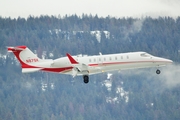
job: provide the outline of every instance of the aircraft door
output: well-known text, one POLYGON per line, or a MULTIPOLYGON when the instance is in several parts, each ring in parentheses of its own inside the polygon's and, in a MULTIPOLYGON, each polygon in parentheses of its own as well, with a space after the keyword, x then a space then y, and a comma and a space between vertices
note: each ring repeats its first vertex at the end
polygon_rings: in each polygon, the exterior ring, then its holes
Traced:
POLYGON ((99 65, 102 65, 103 63, 103 58, 101 52, 100 55, 97 59, 99 65))

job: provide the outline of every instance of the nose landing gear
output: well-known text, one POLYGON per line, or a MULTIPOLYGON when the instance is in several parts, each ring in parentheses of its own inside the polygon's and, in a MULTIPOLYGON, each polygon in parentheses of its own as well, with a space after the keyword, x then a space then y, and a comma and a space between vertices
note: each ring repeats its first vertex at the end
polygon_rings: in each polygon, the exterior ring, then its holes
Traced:
POLYGON ((161 72, 158 68, 156 71, 156 74, 160 74, 161 72))

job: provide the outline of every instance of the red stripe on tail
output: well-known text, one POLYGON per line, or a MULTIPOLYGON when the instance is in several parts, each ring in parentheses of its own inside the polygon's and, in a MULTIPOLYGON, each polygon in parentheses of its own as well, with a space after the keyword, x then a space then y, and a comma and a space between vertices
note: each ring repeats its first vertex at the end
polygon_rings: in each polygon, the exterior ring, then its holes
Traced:
POLYGON ((27 47, 25 46, 18 46, 16 47, 9 47, 7 48, 9 52, 13 52, 13 53, 16 57, 20 63, 22 68, 30 68, 33 66, 28 65, 21 60, 19 54, 20 56, 21 51, 25 50, 27 47))

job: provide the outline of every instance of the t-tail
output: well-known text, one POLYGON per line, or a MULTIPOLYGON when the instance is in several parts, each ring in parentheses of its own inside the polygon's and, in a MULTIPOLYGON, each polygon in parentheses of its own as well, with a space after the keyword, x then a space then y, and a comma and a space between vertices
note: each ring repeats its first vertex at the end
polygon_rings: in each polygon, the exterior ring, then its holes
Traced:
POLYGON ((20 63, 22 68, 22 72, 25 73, 33 72, 38 71, 42 69, 42 67, 38 66, 39 63, 43 61, 43 60, 37 57, 38 56, 34 54, 28 47, 24 46, 19 46, 15 47, 7 47, 8 51, 9 52, 13 52, 13 53, 16 57, 20 63))

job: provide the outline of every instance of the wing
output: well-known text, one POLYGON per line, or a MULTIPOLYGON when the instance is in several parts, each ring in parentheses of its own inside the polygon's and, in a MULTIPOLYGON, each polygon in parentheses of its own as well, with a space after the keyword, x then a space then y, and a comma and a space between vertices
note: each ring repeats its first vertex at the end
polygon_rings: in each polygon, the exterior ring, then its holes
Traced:
POLYGON ((68 58, 71 63, 71 64, 73 67, 72 72, 72 76, 75 77, 78 73, 85 74, 89 74, 89 70, 95 67, 89 66, 86 64, 77 62, 68 52, 67 54, 66 54, 68 58))

